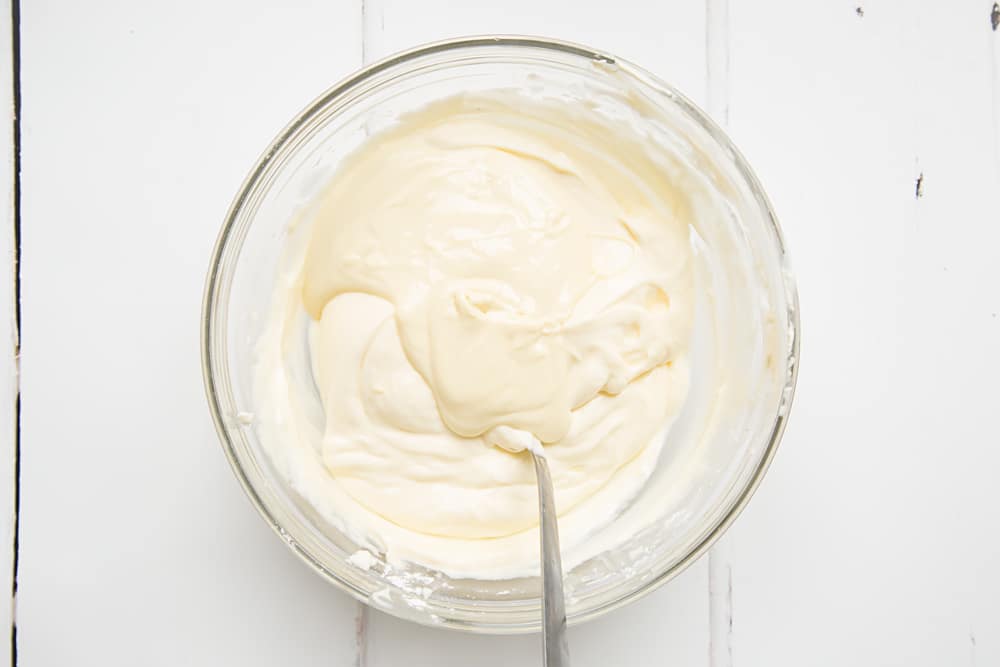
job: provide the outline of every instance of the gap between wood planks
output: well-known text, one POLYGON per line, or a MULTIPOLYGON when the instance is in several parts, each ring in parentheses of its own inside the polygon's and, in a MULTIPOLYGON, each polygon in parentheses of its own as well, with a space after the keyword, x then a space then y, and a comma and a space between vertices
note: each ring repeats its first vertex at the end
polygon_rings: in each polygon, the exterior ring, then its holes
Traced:
POLYGON ((21 409, 20 386, 20 346, 21 314, 20 299, 21 293, 20 274, 21 252, 21 196, 20 192, 21 152, 20 22, 20 0, 11 0, 10 10, 11 30, 11 62, 12 102, 11 129, 12 151, 8 157, 12 166, 12 223, 13 257, 11 278, 13 282, 12 311, 6 315, 13 318, 13 327, 10 352, 13 360, 13 375, 10 379, 13 403, 13 490, 12 558, 10 575, 11 587, 9 604, 10 620, 9 640, 10 644, 9 664, 14 667, 18 664, 17 641, 16 604, 19 545, 20 475, 20 421, 21 409))
MULTIPOLYGON (((733 551, 730 534, 723 534, 708 553, 709 639, 709 667, 733 667, 733 638, 734 620, 733 597, 733 551)), ((706 0, 706 110, 721 127, 727 129, 729 119, 731 58, 730 37, 730 11, 729 0, 706 0)))

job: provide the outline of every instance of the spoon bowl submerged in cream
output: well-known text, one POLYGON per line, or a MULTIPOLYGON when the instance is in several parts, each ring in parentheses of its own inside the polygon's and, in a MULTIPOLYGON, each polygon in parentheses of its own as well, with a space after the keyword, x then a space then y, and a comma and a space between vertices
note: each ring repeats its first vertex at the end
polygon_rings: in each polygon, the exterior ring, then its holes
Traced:
POLYGON ((760 480, 780 437, 794 387, 798 337, 795 295, 779 231, 759 185, 724 135, 679 94, 633 66, 574 45, 521 38, 472 39, 427 46, 373 66, 322 96, 280 136, 247 181, 228 217, 209 276, 203 340, 207 388, 219 431, 235 470, 265 518, 303 558, 328 578, 375 606, 420 622, 492 632, 538 629, 538 499, 529 448, 542 448, 551 470, 559 519, 570 621, 587 619, 656 587, 702 553, 736 515, 760 480))

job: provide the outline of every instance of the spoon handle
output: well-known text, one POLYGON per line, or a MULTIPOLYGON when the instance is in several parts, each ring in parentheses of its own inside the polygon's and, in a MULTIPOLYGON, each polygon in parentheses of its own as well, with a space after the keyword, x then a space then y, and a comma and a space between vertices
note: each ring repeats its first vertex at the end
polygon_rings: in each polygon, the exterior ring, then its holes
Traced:
POLYGON ((544 457, 532 453, 538 486, 540 521, 540 533, 543 597, 543 629, 544 663, 545 667, 570 667, 566 634, 567 620, 566 616, 563 589, 563 577, 553 487, 547 463, 544 457))

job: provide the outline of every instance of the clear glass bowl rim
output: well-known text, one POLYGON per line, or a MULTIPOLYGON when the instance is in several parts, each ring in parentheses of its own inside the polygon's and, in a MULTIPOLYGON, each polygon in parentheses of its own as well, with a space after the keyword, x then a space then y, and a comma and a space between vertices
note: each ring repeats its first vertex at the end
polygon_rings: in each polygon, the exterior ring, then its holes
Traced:
MULTIPOLYGON (((733 164, 750 189, 770 225, 778 247, 783 285, 787 300, 788 334, 787 358, 788 372, 777 414, 766 446, 757 466, 725 515, 688 554, 635 590, 569 618, 571 626, 589 621, 651 593, 672 579, 707 552, 741 513, 760 484, 775 454, 784 432, 794 396, 799 366, 800 329, 798 295, 782 232, 770 202, 756 176, 743 156, 724 131, 703 111, 682 93, 646 70, 626 60, 580 44, 551 38, 519 35, 482 35, 461 37, 433 42, 394 54, 360 69, 332 86, 314 100, 283 129, 262 154, 240 187, 227 213, 213 250, 203 296, 200 332, 201 357, 204 386, 212 418, 222 447, 233 471, 256 510, 271 528, 307 565, 338 588, 364 603, 369 603, 365 594, 330 570, 290 535, 263 502, 239 459, 220 401, 219 383, 229 383, 229 376, 217 377, 213 346, 216 335, 213 325, 222 284, 223 259, 243 208, 277 154, 322 109, 385 70, 428 56, 483 47, 502 47, 554 51, 580 57, 583 61, 604 63, 621 67, 673 101, 732 156, 733 164)), ((537 631, 541 627, 509 626, 444 618, 426 625, 483 633, 505 634, 537 631)))

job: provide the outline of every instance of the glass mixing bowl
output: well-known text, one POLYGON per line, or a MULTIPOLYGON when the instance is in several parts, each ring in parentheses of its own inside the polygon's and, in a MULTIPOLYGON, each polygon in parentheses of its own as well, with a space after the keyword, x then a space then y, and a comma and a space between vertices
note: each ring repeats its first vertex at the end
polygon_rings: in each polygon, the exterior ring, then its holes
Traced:
POLYGON ((520 37, 463 38, 421 47, 373 64, 327 91, 287 126, 264 153, 237 194, 220 233, 207 280, 202 323, 203 369, 207 394, 217 431, 234 471, 260 514, 296 554, 323 576, 353 596, 397 616, 432 625, 494 633, 538 630, 541 592, 537 578, 498 581, 454 580, 432 570, 387 568, 382 560, 366 570, 347 560, 359 548, 350 537, 325 522, 272 468, 253 423, 252 361, 289 226, 329 180, 344 157, 404 112, 461 91, 507 88, 581 101, 639 129, 650 143, 698 175, 709 197, 697 213, 712 222, 702 227, 702 244, 723 243, 740 262, 724 263, 698 285, 714 318, 715 345, 693 362, 693 383, 715 398, 713 429, 697 438, 675 432, 646 488, 614 523, 636 527, 620 545, 582 563, 565 574, 570 622, 592 619, 664 584, 705 552, 739 513, 760 481, 779 443, 791 403, 797 368, 798 327, 796 294, 778 224, 756 177, 724 133, 683 95, 638 67, 589 48, 557 41, 520 37), (710 351, 731 340, 735 342, 723 356, 710 351))

